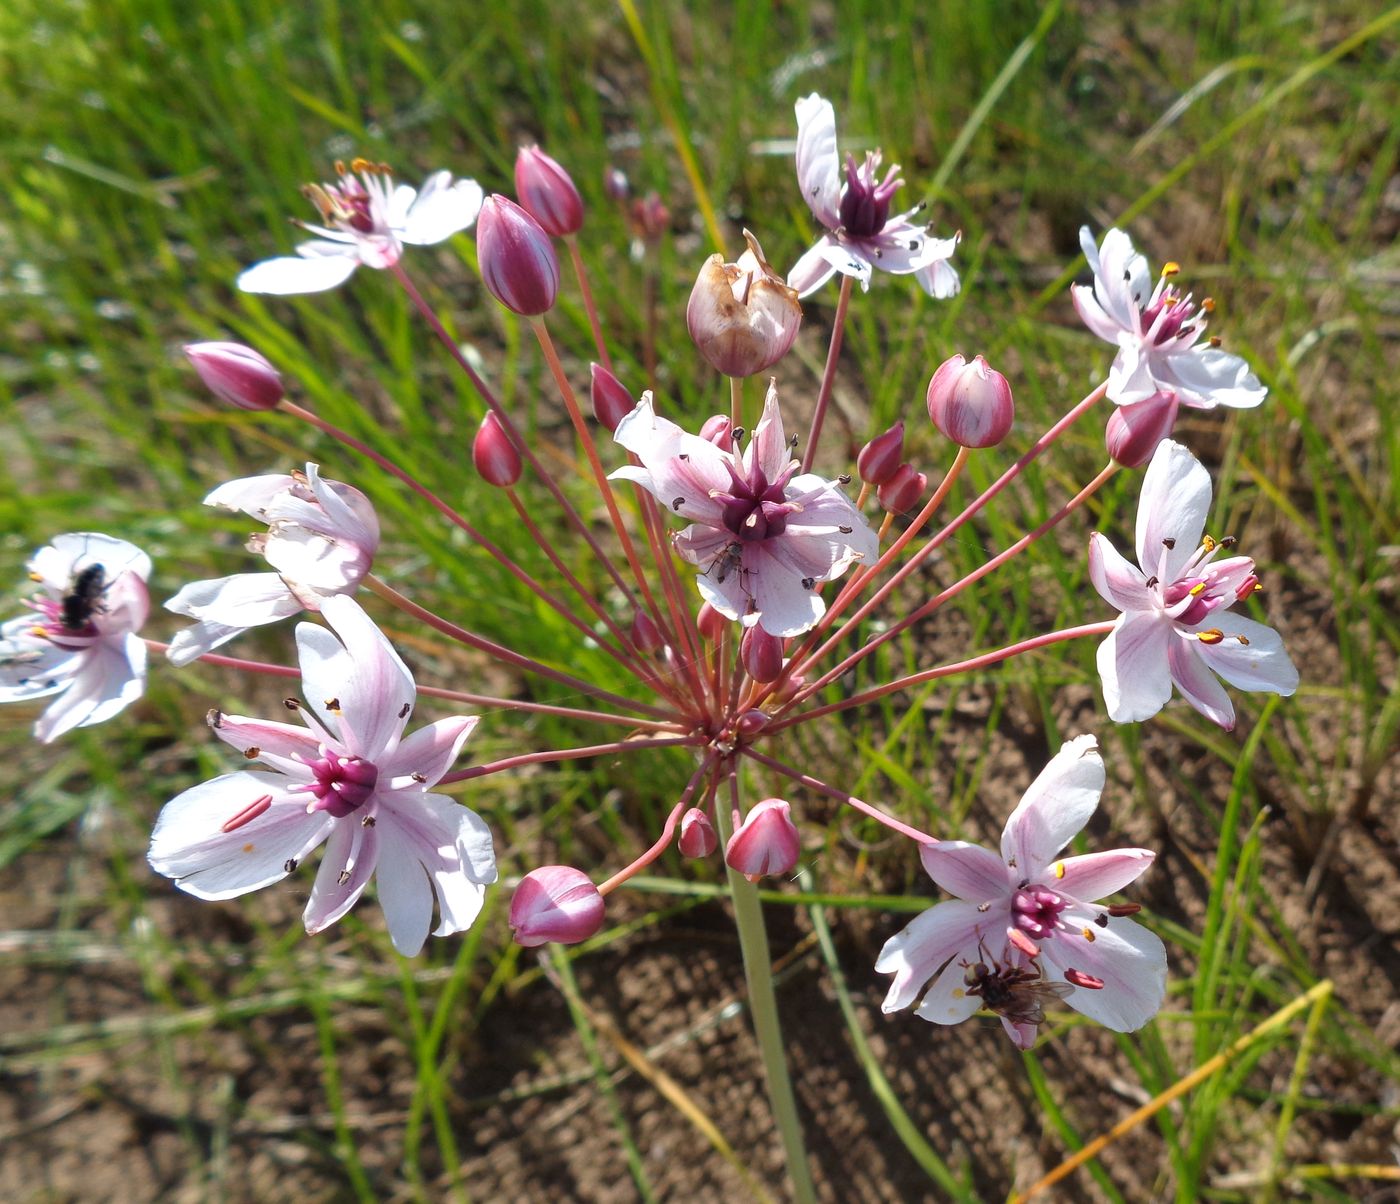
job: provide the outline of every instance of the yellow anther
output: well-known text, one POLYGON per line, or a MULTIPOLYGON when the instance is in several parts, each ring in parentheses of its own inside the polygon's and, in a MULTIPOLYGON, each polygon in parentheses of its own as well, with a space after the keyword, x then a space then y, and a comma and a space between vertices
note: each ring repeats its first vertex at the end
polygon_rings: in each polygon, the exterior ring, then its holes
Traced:
POLYGON ((1223 641, 1225 637, 1223 632, 1218 629, 1208 629, 1195 634, 1202 643, 1209 645, 1216 645, 1223 641))
POLYGON ((1211 336, 1208 341, 1210 346, 1213 348, 1218 348, 1221 344, 1221 339, 1215 336, 1211 336))
POLYGON ((368 160, 361 157, 356 157, 351 164, 351 170, 356 173, 360 173, 369 172, 375 170, 375 165, 368 160))
POLYGON ((1202 545, 1206 552, 1213 552, 1217 546, 1217 541, 1206 533, 1202 538, 1202 545))
POLYGON ((1248 646, 1250 642, 1248 638, 1241 634, 1235 636, 1243 646, 1248 646))
POLYGON ((1212 313, 1215 308, 1215 303, 1212 298, 1207 297, 1202 300, 1201 307, 1202 310, 1207 313, 1212 313))
POLYGON ((1063 879, 1066 872, 1066 868, 1063 861, 1057 861, 1053 867, 1054 876, 1058 879, 1063 879))
POLYGON ((1264 588, 1262 583, 1256 581, 1253 586, 1252 591, 1254 593, 1262 592, 1264 588))
POLYGON ((31 571, 28 575, 29 579, 37 583, 42 582, 43 578, 41 574, 31 571))
POLYGON ((1191 588, 1189 592, 1190 596, 1194 597, 1197 596, 1203 592, 1205 588, 1205 582, 1200 582, 1191 588))
POLYGON ((1091 928, 1086 927, 1082 929, 1082 935, 1090 944, 1096 940, 1096 935, 1091 928))
POLYGON ((1181 269, 1179 263, 1172 261, 1167 261, 1162 268, 1162 277, 1168 277, 1173 276, 1179 273, 1181 269))

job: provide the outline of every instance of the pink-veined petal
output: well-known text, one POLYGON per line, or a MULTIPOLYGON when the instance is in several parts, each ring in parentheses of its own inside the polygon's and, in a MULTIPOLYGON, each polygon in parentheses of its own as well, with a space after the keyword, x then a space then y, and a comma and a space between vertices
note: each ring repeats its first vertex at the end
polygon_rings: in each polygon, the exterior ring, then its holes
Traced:
POLYGON ((395 949, 404 956, 411 957, 420 952, 431 927, 435 895, 430 875, 412 844, 392 825, 386 824, 381 834, 375 879, 378 898, 395 949))
POLYGON ((1175 580, 1184 564, 1196 551, 1201 539, 1212 498, 1210 475, 1185 446, 1166 439, 1156 449, 1144 475, 1136 521, 1136 545, 1139 564, 1145 573, 1158 575, 1164 585, 1175 580))
POLYGON ((244 626, 199 622, 174 634, 166 650, 167 658, 174 667, 182 667, 198 659, 205 654, 234 638, 248 629, 244 626))
POLYGON ((756 460, 768 481, 774 481, 788 466, 792 458, 791 451, 788 446, 778 405, 775 382, 770 379, 761 415, 743 457, 743 463, 747 468, 756 460))
POLYGON ((313 777, 307 765, 321 756, 319 738, 304 726, 257 719, 211 711, 210 725, 217 737, 237 750, 249 761, 258 760, 286 775, 295 782, 309 782, 313 777))
POLYGON ((478 716, 456 716, 439 720, 420 728, 403 739, 392 755, 379 766, 381 779, 392 783, 392 788, 398 790, 428 789, 440 780, 456 760, 463 745, 480 721, 478 716))
POLYGON ((1071 968, 1104 981, 1103 989, 1077 988, 1066 997, 1066 1003, 1077 1011, 1115 1031, 1126 1032, 1140 1028, 1155 1016, 1164 1001, 1166 986, 1166 951, 1160 939, 1147 929, 1127 918, 1111 918, 1105 928, 1093 924, 1093 910, 1075 906, 1062 913, 1062 920, 1073 926, 1087 926, 1096 938, 1092 943, 1081 938, 1056 936, 1042 944, 1043 960, 1062 974, 1071 968))
POLYGON ((1151 289, 1150 276, 1145 258, 1135 250, 1128 235, 1116 228, 1106 232, 1099 248, 1091 255, 1092 240, 1085 226, 1081 231, 1081 243, 1095 273, 1094 291, 1101 307, 1121 329, 1136 335, 1140 332, 1140 307, 1149 300, 1151 289))
POLYGON ((324 602, 322 615, 339 636, 338 640, 323 628, 301 623, 296 632, 306 700, 331 731, 339 730, 347 751, 377 764, 395 749, 416 699, 416 689, 412 675, 379 629, 349 595, 335 595, 324 602), (334 713, 326 704, 333 701, 339 705, 334 713))
POLYGON ((1066 858, 1056 864, 1063 867, 1063 874, 1051 870, 1053 875, 1047 882, 1058 892, 1085 903, 1092 903, 1118 891, 1135 880, 1148 869, 1157 855, 1147 849, 1129 848, 1101 852, 1066 858))
POLYGON ((1174 636, 1172 623, 1161 615, 1146 613, 1125 613, 1097 650, 1096 659, 1109 716, 1115 722, 1138 722, 1152 717, 1171 699, 1172 685, 1167 658, 1169 645, 1174 636))
POLYGON ((1200 408, 1211 408, 1220 405, 1236 408, 1253 408, 1264 400, 1268 392, 1243 358, 1213 347, 1194 346, 1163 357, 1162 376, 1176 387, 1183 404, 1200 408))
POLYGON ((810 296, 836 274, 836 270, 822 249, 823 245, 832 241, 829 236, 824 235, 816 244, 802 255, 790 271, 786 281, 789 287, 797 291, 800 297, 810 296))
POLYGON ((861 243, 830 237, 818 242, 814 248, 836 271, 854 277, 860 284, 863 291, 868 291, 873 273, 874 262, 861 243))
POLYGON ((762 545, 745 548, 744 565, 755 565, 749 573, 748 586, 759 611, 759 625, 773 636, 787 637, 797 635, 810 629, 825 614, 826 604, 816 589, 804 585, 804 578, 786 567, 762 545))
POLYGON ((977 955, 969 948, 962 958, 954 957, 937 976, 914 1014, 923 1019, 942 1025, 955 1025, 970 1018, 983 1007, 981 998, 967 993, 966 968, 959 962, 977 955))
POLYGON ((1168 645, 1168 664, 1172 679, 1186 700, 1198 711, 1226 730, 1232 730, 1235 724, 1235 714, 1232 702, 1224 688, 1202 658, 1205 645, 1187 633, 1175 631, 1168 645))
POLYGON ((795 107, 798 129, 796 152, 796 168, 800 190, 814 217, 825 227, 832 230, 840 224, 839 205, 841 190, 841 177, 833 105, 814 92, 797 101, 795 107))
POLYGON ((203 499, 203 504, 242 512, 261 521, 267 521, 267 511, 279 497, 296 485, 296 479, 288 474, 262 474, 254 477, 237 479, 218 486, 203 499))
POLYGON ((1092 286, 1071 285, 1071 295, 1073 303, 1081 319, 1091 332, 1104 341, 1116 345, 1121 329, 1109 316, 1100 305, 1094 295, 1092 286))
POLYGON ((180 889, 199 898, 213 900, 235 897, 277 881, 289 874, 289 863, 296 862, 324 839, 334 821, 327 813, 306 813, 305 796, 286 793, 286 778, 279 774, 245 771, 218 777, 181 793, 160 811, 151 839, 148 860, 154 871, 171 878, 180 889), (265 810, 229 833, 221 830, 263 796, 272 796, 265 810))
POLYGON ((1036 880, 1062 848, 1084 827, 1096 808, 1106 780, 1104 765, 1093 736, 1083 735, 1066 742, 1033 782, 1007 821, 1001 840, 1002 859, 1014 873, 1036 880))
POLYGON ((732 565, 715 564, 713 571, 709 566, 721 557, 735 540, 733 534, 726 529, 696 523, 673 536, 673 544, 678 554, 690 564, 696 565, 716 574, 723 570, 728 574, 737 574, 738 568, 732 565))
POLYGON ((882 1011, 888 1013, 908 1007, 917 997, 922 988, 951 958, 976 949, 979 927, 987 927, 988 920, 972 903, 950 899, 922 913, 900 932, 887 940, 880 953, 875 968, 877 973, 891 973, 896 976, 882 1005, 882 1011))
POLYGON ((352 252, 348 254, 279 257, 260 262, 243 271, 237 278, 237 288, 246 293, 277 295, 295 295, 324 291, 342 284, 354 271, 359 261, 352 252))
POLYGON ((35 617, 26 614, 7 621, 0 628, 0 702, 24 701, 49 695, 66 689, 81 666, 87 648, 73 649, 60 648, 47 639, 30 635, 35 626, 35 617))
POLYGON ((1237 689, 1275 693, 1286 697, 1295 693, 1299 683, 1299 675, 1276 629, 1235 614, 1217 614, 1201 627, 1213 626, 1227 637, 1217 644, 1207 644, 1197 641, 1199 654, 1212 669, 1237 689), (1240 641, 1237 636, 1243 636, 1247 644, 1240 641))
POLYGON ((1000 1019, 1005 1032, 1019 1050, 1028 1051, 1034 1046, 1038 1032, 1038 1026, 1009 1019, 1002 1015, 1000 1019))
POLYGON ((89 726, 104 722, 137 700, 144 691, 147 652, 145 642, 133 633, 122 637, 97 641, 86 649, 68 687, 48 708, 35 724, 35 735, 41 742, 48 743, 78 726, 89 726))
POLYGON ((1088 565, 1091 582, 1104 600, 1123 612, 1156 610, 1158 597, 1146 585, 1146 580, 1142 572, 1123 557, 1102 533, 1094 532, 1090 538, 1088 565))
MULTIPOLYGON (((959 274, 949 261, 952 251, 946 256, 926 257, 914 271, 915 279, 929 296, 941 300, 949 299, 957 295, 961 287, 959 274)), ((933 242, 956 243, 955 238, 946 240, 929 240, 933 242)))
POLYGON ((921 846, 920 855, 923 866, 940 888, 962 900, 980 903, 1009 897, 1012 875, 999 855, 980 846, 961 841, 941 841, 921 846))
POLYGON ((1106 396, 1117 405, 1129 405, 1149 399, 1159 393, 1159 386, 1152 373, 1152 358, 1137 336, 1122 334, 1119 338, 1119 351, 1110 367, 1107 382, 1106 396))
POLYGON ((252 573, 190 583, 165 603, 166 609, 198 620, 241 629, 271 623, 298 613, 303 609, 278 573, 252 573))
POLYGON ((498 878, 491 832, 479 815, 443 795, 393 790, 381 798, 382 826, 391 825, 406 851, 428 868, 438 900, 439 922, 435 935, 449 935, 469 928, 482 908, 485 888, 498 878))
POLYGON ((305 928, 309 935, 321 932, 346 914, 358 900, 372 876, 377 864, 380 840, 379 825, 366 826, 354 815, 334 821, 303 917, 305 928))
POLYGON ((484 201, 484 190, 475 180, 461 179, 452 184, 450 172, 438 171, 428 178, 409 209, 400 234, 403 242, 413 245, 430 245, 438 243, 471 226, 476 220, 484 201))
POLYGON ((78 532, 57 535, 30 560, 30 571, 38 574, 47 583, 66 591, 74 575, 92 565, 102 565, 107 581, 113 581, 124 572, 132 572, 144 582, 150 577, 152 566, 150 558, 142 549, 126 541, 97 532, 78 532))

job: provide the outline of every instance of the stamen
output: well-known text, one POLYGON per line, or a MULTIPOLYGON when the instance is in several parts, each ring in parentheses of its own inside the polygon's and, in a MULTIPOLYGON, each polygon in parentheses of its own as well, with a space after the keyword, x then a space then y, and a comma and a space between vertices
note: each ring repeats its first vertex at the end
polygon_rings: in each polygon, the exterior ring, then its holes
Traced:
POLYGON ((1211 336, 1208 340, 1210 347, 1217 348, 1221 346, 1222 340, 1217 336, 1211 336))
POLYGON ((1217 645, 1223 641, 1225 637, 1223 631, 1213 628, 1196 633, 1196 637, 1203 643, 1209 646, 1217 645))
POLYGON ((284 873, 290 873, 295 871, 299 863, 296 858, 288 858, 284 863, 284 873))
POLYGON ((1165 278, 1174 276, 1180 273, 1181 269, 1179 263, 1172 261, 1168 261, 1163 266, 1161 275, 1165 278))
POLYGON ((1102 990, 1105 984, 1103 980, 1072 968, 1068 968, 1064 972, 1066 980, 1075 986, 1087 989, 1096 990, 1102 990))
POLYGON ((299 700, 293 697, 288 697, 283 700, 284 707, 290 711, 295 712, 299 710, 301 705, 299 700))
POLYGON ((1169 550, 1174 550, 1177 540, 1173 537, 1167 537, 1162 540, 1163 546, 1169 550))
POLYGON ((849 474, 840 474, 837 479, 838 483, 844 486, 850 484, 852 480, 852 476, 849 474))
POLYGON ((1052 869, 1056 879, 1063 879, 1066 873, 1066 868, 1063 860, 1055 862, 1052 869))
POLYGON ((257 759, 261 754, 261 749, 257 746, 250 746, 242 752, 246 759, 251 760, 257 759))
POLYGON ((1107 909, 1107 915, 1117 917, 1121 917, 1130 916, 1136 914, 1142 910, 1141 905, 1132 903, 1110 905, 1107 909))
POLYGON ((325 700, 324 705, 328 711, 338 714, 341 709, 340 703, 338 698, 334 698, 325 700))
POLYGON ((1093 943, 1097 939, 1096 935, 1092 929, 1088 927, 1085 927, 1081 930, 1081 934, 1087 942, 1093 943))
POLYGON ((221 727, 223 718, 223 712, 217 708, 211 708, 206 715, 206 724, 212 729, 217 730, 221 727))
POLYGON ((1204 534, 1202 538, 1202 546, 1207 553, 1214 551, 1217 545, 1217 541, 1208 534, 1204 534))
POLYGON ((681 506, 685 503, 685 499, 683 496, 679 496, 672 500, 672 504, 673 510, 678 511, 681 506))
POLYGON ((1017 928, 1008 928, 1007 933, 1008 941, 1027 956, 1032 958, 1040 956, 1041 949, 1023 932, 1017 928))
POLYGON ((251 822, 267 811, 272 803, 272 795, 262 795, 222 825, 221 829, 222 833, 230 833, 251 822))
POLYGON ((1212 313, 1215 309, 1215 303, 1212 297, 1205 297, 1201 303, 1201 309, 1207 313, 1212 313))
POLYGON ((405 702, 399 712, 397 718, 402 719, 407 718, 410 713, 412 708, 412 704, 408 702, 405 702))
POLYGON ((804 589, 811 590, 815 587, 815 577, 802 577, 801 584, 804 589))
POLYGON ((366 815, 361 822, 363 828, 372 828, 376 826, 377 821, 374 815, 366 815))
POLYGON ((1108 913, 1101 913, 1094 917, 1094 923, 1101 928, 1106 928, 1108 924, 1108 913))

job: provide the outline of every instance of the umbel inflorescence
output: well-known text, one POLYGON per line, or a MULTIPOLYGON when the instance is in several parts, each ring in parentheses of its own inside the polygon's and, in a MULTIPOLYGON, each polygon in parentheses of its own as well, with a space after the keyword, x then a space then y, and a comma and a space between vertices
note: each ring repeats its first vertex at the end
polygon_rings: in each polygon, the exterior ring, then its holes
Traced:
MULTIPOLYGON (((224 900, 293 876, 321 851, 304 923, 316 933, 346 914, 373 879, 394 946, 416 954, 430 934, 460 933, 473 922, 497 873, 490 820, 437 791, 524 765, 678 749, 691 774, 652 844, 627 866, 541 866, 523 876, 509 918, 516 941, 578 942, 600 931, 608 895, 674 843, 687 858, 721 856, 738 876, 789 874, 802 857, 802 797, 819 794, 862 813, 911 841, 926 870, 951 897, 888 939, 876 969, 892 976, 887 1012, 917 1005, 917 1015, 939 1024, 997 1013, 1020 1047, 1060 1004, 1127 1032, 1146 1023, 1163 1003, 1167 967, 1164 946, 1123 903, 1102 902, 1137 879, 1154 855, 1142 848, 1064 856, 1097 806, 1106 777, 1090 735, 1069 740, 1031 785, 1008 821, 998 852, 928 833, 792 763, 788 729, 841 723, 845 714, 913 686, 1068 641, 1099 639, 1098 660, 1108 716, 1119 723, 1150 719, 1174 692, 1228 729, 1236 717, 1225 686, 1291 695, 1298 677, 1275 631, 1242 613, 1260 586, 1253 564, 1229 539, 1208 536, 1210 477, 1188 449, 1170 438, 1179 407, 1258 406, 1267 392, 1244 362, 1204 335, 1210 300, 1197 304, 1169 263, 1155 283, 1126 233, 1082 240, 1093 278, 1073 299, 1089 329, 1118 348, 1107 376, 954 516, 941 513, 971 454, 998 456, 1014 428, 1012 385, 981 356, 930 365, 928 420, 955 449, 937 484, 904 456, 905 421, 871 433, 854 464, 833 461, 821 439, 854 282, 903 275, 937 299, 958 291, 955 236, 925 226, 921 207, 890 214, 902 180, 876 153, 839 158, 832 105, 815 94, 797 102, 796 169, 801 196, 824 232, 785 277, 771 267, 758 236, 731 262, 721 252, 701 264, 685 315, 696 350, 731 383, 729 408, 692 429, 669 415, 666 399, 619 380, 577 247, 585 206, 567 170, 536 147, 521 150, 514 177, 518 203, 440 170, 418 190, 396 183, 384 166, 359 160, 305 191, 319 217, 295 251, 244 271, 238 285, 250 293, 317 292, 346 282, 358 266, 388 272, 479 395, 485 414, 470 448, 480 476, 511 506, 556 573, 544 581, 381 448, 369 447, 288 398, 279 371, 253 348, 206 342, 186 349, 203 382, 224 402, 252 411, 278 410, 339 441, 352 454, 330 476, 352 477, 357 456, 415 493, 443 522, 460 530, 635 683, 626 693, 471 631, 469 615, 438 615, 373 574, 381 526, 365 491, 324 475, 316 463, 221 484, 204 500, 255 519, 258 570, 187 584, 165 604, 192 621, 163 645, 137 635, 148 619, 149 559, 129 543, 93 532, 60 535, 32 561, 26 610, 0 627, 0 699, 52 698, 35 727, 46 740, 109 719, 141 695, 148 647, 176 666, 199 661, 285 677, 298 671, 214 652, 249 628, 303 615, 294 637, 300 681, 279 721, 226 714, 215 708, 208 723, 240 766, 167 802, 156 823, 148 861, 183 892, 224 900), (1104 534, 1087 539, 1089 578, 1118 617, 1035 636, 843 695, 827 688, 982 578, 1026 554, 1118 471, 1147 466, 1136 528, 1137 567, 1104 534), (527 320, 574 430, 594 504, 582 510, 448 332, 405 268, 405 247, 438 243, 475 226, 481 282, 500 304, 527 320), (1043 524, 910 610, 900 587, 1091 409, 1108 404, 1106 467, 1043 524), (360 600, 367 593, 439 636, 588 699, 587 707, 420 686, 360 600), (538 750, 453 770, 481 710, 543 712, 604 732, 596 743, 538 750), (800 300, 841 279, 826 367, 813 404, 780 370, 803 317, 800 300), (598 349, 583 399, 556 352, 547 322, 562 283, 556 240, 562 240, 598 349), (559 539, 584 540, 606 589, 594 591, 567 568, 559 539), (463 713, 419 727, 411 721, 419 693, 430 693, 463 713), (753 797, 751 780, 785 781, 792 797, 753 797), (744 379, 772 372, 761 397, 745 395, 744 379)), ((664 229, 664 207, 652 197, 628 209, 642 256, 664 229)))

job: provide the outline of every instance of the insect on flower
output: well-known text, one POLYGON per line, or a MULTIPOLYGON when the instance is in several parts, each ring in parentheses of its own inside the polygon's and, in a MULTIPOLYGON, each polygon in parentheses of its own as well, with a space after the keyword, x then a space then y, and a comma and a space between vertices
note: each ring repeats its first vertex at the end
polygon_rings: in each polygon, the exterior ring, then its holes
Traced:
POLYGON ((979 951, 987 960, 970 963, 965 960, 958 962, 965 970, 966 995, 980 998, 985 1008, 1013 1024, 1039 1025, 1045 1022, 1044 1006, 1047 1002, 1064 1000, 1075 989, 1070 983, 1047 980, 1039 963, 1028 966, 1002 965, 988 954, 984 945, 979 943, 979 951))
POLYGON ((63 627, 71 631, 78 631, 86 627, 100 607, 100 600, 108 587, 105 568, 101 563, 95 563, 85 567, 74 576, 69 592, 62 597, 60 608, 60 616, 63 627))

